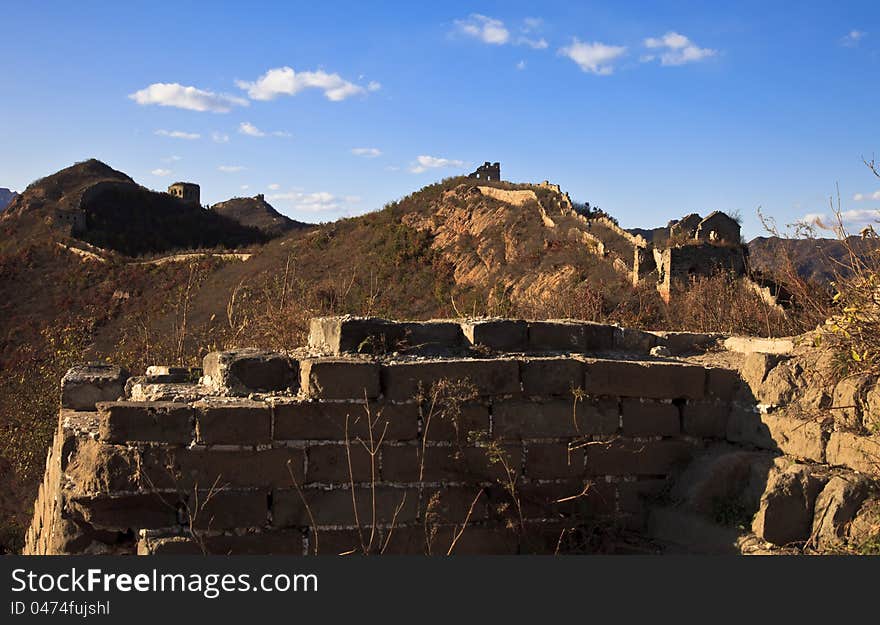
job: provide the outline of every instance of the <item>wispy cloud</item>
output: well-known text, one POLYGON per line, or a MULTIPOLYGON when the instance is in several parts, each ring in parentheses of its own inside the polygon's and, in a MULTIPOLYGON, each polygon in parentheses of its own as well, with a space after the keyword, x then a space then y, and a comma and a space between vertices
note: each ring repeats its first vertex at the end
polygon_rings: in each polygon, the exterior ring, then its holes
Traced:
POLYGON ((855 193, 852 199, 855 201, 880 200, 880 190, 870 193, 855 193))
POLYGON ((648 49, 655 50, 655 54, 643 55, 640 60, 644 62, 649 62, 659 58, 661 65, 672 66, 701 61, 717 54, 717 50, 706 48, 702 48, 693 43, 688 37, 673 31, 669 31, 661 37, 646 38, 643 45, 648 49))
POLYGON ((524 70, 526 67, 526 63, 524 60, 520 60, 516 65, 516 69, 520 71, 524 70))
POLYGON ((329 192, 324 191, 316 192, 291 191, 289 192, 276 193, 266 196, 271 201, 285 201, 290 203, 291 208, 301 211, 310 212, 326 212, 337 211, 344 208, 345 198, 340 198, 329 192))
POLYGON ((370 147, 360 147, 358 148, 352 148, 351 151, 352 155, 368 158, 374 158, 382 155, 381 149, 370 147))
MULTIPOLYGON (((843 223, 845 229, 851 233, 864 227, 869 225, 874 226, 880 223, 880 209, 855 209, 840 212, 840 219, 843 223)), ((809 213, 800 218, 802 222, 820 229, 836 232, 839 228, 838 222, 836 216, 830 216, 825 213, 809 213)))
POLYGON ((164 162, 167 163, 176 162, 182 160, 182 157, 176 155, 172 155, 161 159, 163 163, 164 162))
POLYGON ((161 129, 155 131, 155 135, 179 139, 194 140, 200 139, 201 135, 197 133, 192 133, 183 131, 175 130, 172 131, 161 129))
POLYGON ((249 122, 242 122, 239 126, 239 133, 254 137, 264 137, 268 136, 285 137, 290 137, 291 133, 284 131, 275 131, 267 132, 260 129, 249 122))
POLYGON ((307 89, 316 89, 322 91, 327 99, 333 101, 341 101, 356 95, 363 95, 371 91, 377 91, 382 87, 378 82, 372 81, 365 86, 359 85, 344 79, 337 73, 328 73, 322 70, 312 71, 295 71, 292 67, 285 66, 271 69, 254 81, 235 81, 238 87, 247 91, 249 97, 254 100, 272 100, 282 95, 293 96, 307 89))
POLYGON ((495 19, 484 15, 473 13, 467 19, 455 21, 456 30, 460 33, 470 37, 475 38, 487 44, 496 45, 502 45, 507 43, 510 39, 510 32, 501 20, 495 19))
POLYGON ((174 173, 168 169, 158 168, 151 170, 151 174, 158 177, 166 177, 174 173))
POLYGON ((224 94, 220 94, 190 86, 186 86, 176 83, 154 83, 127 96, 141 105, 158 105, 203 112, 207 111, 219 113, 228 113, 234 106, 245 106, 249 104, 246 99, 224 94))
POLYGON ((226 173, 234 173, 242 171, 246 168, 238 165, 222 165, 217 167, 218 171, 226 173))
POLYGON ((866 32, 854 29, 841 38, 841 45, 848 47, 854 47, 858 45, 861 41, 867 34, 866 32))
POLYGON ((228 143, 230 138, 228 134, 223 133, 215 131, 211 134, 212 140, 216 143, 228 143))
POLYGON ((409 171, 416 174, 425 172, 429 169, 435 169, 453 167, 463 167, 466 163, 461 160, 425 155, 421 155, 417 157, 415 162, 411 164, 409 171))
POLYGON ((608 45, 600 42, 583 42, 575 37, 571 45, 561 48, 558 53, 574 61, 584 72, 600 75, 611 75, 614 70, 614 62, 626 53, 627 48, 623 46, 608 45))
POLYGON ((522 45, 536 49, 546 49, 550 44, 536 32, 543 26, 543 21, 539 18, 525 18, 519 29, 520 34, 515 36, 511 33, 511 29, 501 20, 480 14, 474 13, 463 19, 454 21, 456 33, 472 38, 489 45, 502 45, 509 44, 522 45))

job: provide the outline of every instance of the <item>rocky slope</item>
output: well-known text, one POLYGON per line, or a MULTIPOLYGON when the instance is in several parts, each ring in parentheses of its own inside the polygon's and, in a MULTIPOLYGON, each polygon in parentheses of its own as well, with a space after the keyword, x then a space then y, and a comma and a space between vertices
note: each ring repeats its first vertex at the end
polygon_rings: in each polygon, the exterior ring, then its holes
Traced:
POLYGON ((260 195, 253 197, 234 198, 212 205, 211 210, 220 215, 231 219, 244 226, 254 228, 271 237, 276 237, 293 230, 311 227, 311 225, 293 220, 280 213, 260 195))
POLYGON ((0 212, 6 209, 9 204, 18 194, 5 187, 0 187, 0 212))

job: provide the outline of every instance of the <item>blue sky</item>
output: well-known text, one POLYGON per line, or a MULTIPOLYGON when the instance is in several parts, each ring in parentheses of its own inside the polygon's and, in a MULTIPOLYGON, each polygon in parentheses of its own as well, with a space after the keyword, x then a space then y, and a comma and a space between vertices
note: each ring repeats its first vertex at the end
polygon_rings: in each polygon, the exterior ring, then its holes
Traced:
POLYGON ((96 157, 152 188, 163 189, 175 179, 199 182, 204 203, 263 192, 280 211, 303 221, 326 221, 371 210, 445 176, 469 171, 484 160, 501 161, 503 178, 514 181, 554 180, 578 200, 601 206, 627 227, 661 225, 688 212, 740 211, 748 237, 760 234, 756 207, 786 223, 808 215, 827 214, 828 198, 839 184, 843 205, 854 223, 872 219, 880 204, 880 184, 860 162, 880 150, 880 6, 875 2, 803 2, 795 9, 788 3, 649 2, 305 3, 153 3, 4 2, 0 61, 0 185, 20 190, 29 182, 79 160, 96 157))

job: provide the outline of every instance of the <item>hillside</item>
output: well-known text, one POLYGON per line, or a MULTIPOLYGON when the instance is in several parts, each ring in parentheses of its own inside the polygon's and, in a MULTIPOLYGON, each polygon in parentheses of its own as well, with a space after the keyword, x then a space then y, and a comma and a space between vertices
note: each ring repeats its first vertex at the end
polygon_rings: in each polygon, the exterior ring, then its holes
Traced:
POLYGON ((18 194, 5 187, 0 187, 0 212, 4 211, 11 202, 18 194))
POLYGON ((213 205, 210 209, 220 215, 234 221, 243 226, 254 228, 271 237, 276 237, 293 230, 311 227, 311 225, 293 220, 281 214, 265 200, 263 194, 252 197, 233 198, 213 205))

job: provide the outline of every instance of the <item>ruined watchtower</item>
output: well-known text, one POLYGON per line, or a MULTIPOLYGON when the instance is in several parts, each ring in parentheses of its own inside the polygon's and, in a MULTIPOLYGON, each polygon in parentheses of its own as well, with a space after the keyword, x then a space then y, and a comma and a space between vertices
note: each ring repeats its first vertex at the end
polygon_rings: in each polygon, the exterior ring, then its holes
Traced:
POLYGON ((474 172, 468 175, 469 178, 491 181, 500 181, 500 162, 491 163, 487 161, 482 165, 477 168, 474 172))
POLYGON ((173 196, 179 198, 185 202, 199 204, 200 202, 200 188, 198 184, 186 182, 175 182, 168 187, 168 193, 173 196))

